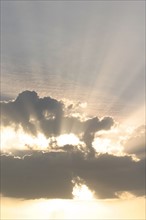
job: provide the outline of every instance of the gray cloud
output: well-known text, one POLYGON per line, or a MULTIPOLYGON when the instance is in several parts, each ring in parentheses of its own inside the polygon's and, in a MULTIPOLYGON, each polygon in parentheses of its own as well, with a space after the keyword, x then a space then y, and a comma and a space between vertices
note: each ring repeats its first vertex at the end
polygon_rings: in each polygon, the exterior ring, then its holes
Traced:
MULTIPOLYGON (((13 155, 1 155, 1 176, 2 182, 1 193, 5 196, 30 199, 41 198, 72 198, 72 194, 73 184, 72 180, 77 177, 80 177, 90 189, 94 191, 99 198, 111 198, 116 197, 116 192, 129 191, 137 196, 144 195, 144 172, 145 174, 144 158, 137 162, 133 161, 130 156, 118 157, 106 154, 98 156, 92 146, 95 133, 101 130, 109 130, 114 124, 114 120, 110 117, 105 117, 101 119, 97 117, 89 118, 82 120, 79 116, 75 117, 70 114, 66 115, 65 107, 64 103, 55 99, 48 97, 40 98, 35 91, 24 91, 18 95, 18 96, 15 100, 7 102, 1 102, 2 115, 2 126, 13 126, 16 130, 20 126, 27 132, 35 136, 38 131, 43 133, 47 137, 57 136, 66 133, 75 133, 86 146, 78 146, 66 145, 62 147, 58 147, 56 142, 52 149, 43 153, 32 149, 24 151, 13 151, 13 155)), ((139 134, 143 134, 141 130, 139 134)))
MULTIPOLYGON (((3 102, 1 103, 2 113, 2 124, 6 126, 7 125, 13 125, 13 123, 16 127, 20 124, 26 132, 30 132, 35 135, 36 135, 37 131, 36 128, 35 123, 39 121, 40 125, 45 132, 45 128, 43 129, 43 125, 44 127, 46 126, 45 122, 48 120, 45 118, 49 117, 50 118, 49 122, 50 122, 49 126, 52 122, 55 126, 57 122, 57 127, 53 126, 51 132, 57 133, 57 129, 59 129, 59 123, 63 113, 62 107, 62 103, 56 100, 49 97, 39 98, 36 92, 32 91, 25 91, 21 93, 20 93, 16 99, 16 100, 8 102, 8 103, 3 102)), ((48 129, 49 131, 49 127, 48 125, 48 129)))
POLYGON ((141 126, 137 128, 129 138, 125 144, 124 143, 124 148, 125 152, 130 154, 134 154, 139 158, 145 158, 146 154, 145 143, 146 145, 146 141, 145 137, 146 138, 145 134, 146 128, 145 126, 141 126))
POLYGON ((26 156, 19 158, 12 156, 1 155, 1 178, 2 182, 1 193, 5 196, 29 199, 42 198, 72 198, 72 191, 73 185, 72 181, 74 177, 80 177, 91 190, 94 190, 98 198, 111 198, 116 197, 115 192, 128 191, 138 196, 143 196, 145 193, 145 164, 144 159, 136 162, 131 159, 131 157, 118 157, 106 154, 91 158, 85 156, 85 154, 80 151, 71 149, 65 152, 49 152, 45 153, 39 152, 33 152, 32 155, 26 156))
POLYGON ((62 102, 52 98, 48 97, 40 98, 35 91, 25 91, 20 93, 17 98, 13 101, 5 102, 1 102, 2 116, 2 126, 13 126, 17 129, 21 125, 25 132, 31 133, 33 135, 37 135, 37 131, 41 132, 48 138, 52 136, 57 136, 61 134, 68 133, 73 133, 79 136, 82 136, 82 141, 84 141, 86 145, 90 150, 94 151, 92 147, 92 140, 93 142, 95 132, 103 129, 105 130, 110 129, 113 124, 114 124, 114 120, 110 117, 105 117, 100 120, 97 116, 83 121, 78 117, 69 116, 65 115, 65 106, 62 102))

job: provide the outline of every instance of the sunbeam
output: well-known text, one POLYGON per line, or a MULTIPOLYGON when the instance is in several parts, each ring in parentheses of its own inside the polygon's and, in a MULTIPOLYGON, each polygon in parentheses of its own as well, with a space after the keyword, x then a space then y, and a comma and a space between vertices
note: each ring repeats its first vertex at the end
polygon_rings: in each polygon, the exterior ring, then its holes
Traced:
POLYGON ((0 150, 1 176, 1 215, 2 219, 121 219, 130 220, 145 219, 145 127, 145 1, 32 1, 9 1, 1 0, 1 99, 0 103, 1 113, 1 146, 0 150))

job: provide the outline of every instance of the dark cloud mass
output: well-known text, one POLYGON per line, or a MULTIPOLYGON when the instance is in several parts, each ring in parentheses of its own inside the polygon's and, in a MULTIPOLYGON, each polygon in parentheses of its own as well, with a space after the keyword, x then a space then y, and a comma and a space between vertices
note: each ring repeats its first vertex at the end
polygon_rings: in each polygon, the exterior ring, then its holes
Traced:
MULTIPOLYGON (((56 141, 55 147, 51 147, 44 152, 38 151, 31 149, 23 151, 15 151, 13 155, 5 154, 1 154, 1 192, 4 196, 28 199, 43 198, 72 198, 73 183, 73 179, 78 177, 82 179, 89 188, 94 191, 98 198, 111 198, 116 197, 117 192, 129 191, 137 196, 143 196, 145 193, 145 157, 139 157, 142 159, 136 162, 129 156, 115 156, 107 154, 98 155, 92 146, 95 134, 97 132, 101 130, 109 130, 114 124, 114 120, 110 117, 105 117, 101 119, 97 117, 89 118, 82 120, 79 116, 75 117, 66 113, 64 103, 55 99, 48 97, 40 98, 35 91, 24 91, 18 95, 18 96, 15 100, 7 102, 1 102, 1 123, 3 127, 11 126, 17 129, 21 126, 25 132, 35 136, 37 136, 38 131, 44 134, 47 138, 57 136, 61 134, 72 133, 76 134, 84 144, 86 146, 80 146, 66 145, 58 148, 56 141)), ((131 154, 131 144, 133 147, 133 141, 139 143, 143 146, 143 132, 140 131, 140 135, 130 139, 125 145, 125 151, 131 154)), ((141 148, 138 152, 136 146, 134 152, 137 155, 142 153, 141 148)), ((68 112, 73 107, 67 107, 68 112)))
POLYGON ((35 152, 30 156, 26 156, 22 158, 18 158, 11 156, 1 155, 1 178, 2 182, 1 193, 5 196, 30 199, 41 198, 72 198, 72 191, 73 185, 72 181, 74 177, 79 177, 84 180, 88 187, 92 190, 94 190, 98 198, 111 198, 116 197, 115 192, 128 191, 138 196, 144 195, 145 184, 144 183, 144 172, 145 174, 144 160, 137 162, 133 161, 130 157, 117 157, 106 154, 95 157, 85 157, 85 154, 79 151, 72 150, 67 152, 49 152, 45 153, 39 152, 35 152))
POLYGON ((2 114, 2 124, 5 126, 13 125, 17 127, 21 125, 23 129, 27 132, 31 132, 35 136, 37 132, 36 125, 39 121, 40 130, 41 128, 45 134, 48 128, 48 132, 56 134, 59 130, 60 121, 63 114, 63 104, 54 99, 53 99, 49 97, 39 98, 36 92, 32 91, 25 91, 21 93, 20 93, 16 99, 17 100, 7 102, 7 103, 2 102, 1 104, 2 114))
POLYGON ((73 133, 77 135, 82 135, 82 139, 91 150, 91 143, 94 137, 94 133, 98 131, 103 129, 105 130, 110 129, 113 124, 114 126, 114 120, 110 117, 105 117, 100 120, 96 117, 91 118, 83 121, 78 117, 68 116, 65 115, 65 105, 60 101, 58 101, 49 97, 39 98, 36 92, 32 91, 25 91, 20 93, 16 99, 17 100, 6 102, 1 102, 1 110, 2 114, 1 121, 3 126, 13 126, 17 129, 20 125, 24 130, 24 131, 33 135, 37 135, 37 132, 41 132, 48 138, 52 136, 57 136, 61 134, 68 133, 73 133))
POLYGON ((90 132, 96 132, 97 130, 104 129, 110 129, 110 128, 113 124, 113 119, 109 117, 104 117, 101 121, 96 117, 83 122, 80 121, 79 118, 71 117, 65 117, 64 114, 64 104, 61 102, 49 97, 40 98, 35 91, 25 91, 21 93, 20 93, 16 99, 17 100, 6 102, 1 102, 2 117, 2 121, 3 125, 7 126, 12 124, 16 125, 20 124, 24 129, 24 130, 28 130, 29 127, 31 132, 33 133, 32 127, 34 126, 33 121, 38 122, 44 132, 49 135, 49 131, 55 134, 55 130, 57 130, 59 131, 60 122, 62 125, 62 130, 65 132, 69 132, 73 129, 74 132, 77 132, 87 130, 90 132), (53 126, 52 131, 50 128, 50 123, 52 125, 53 123, 53 126), (56 128, 54 131, 53 127, 54 128, 56 128), (48 131, 47 133, 47 129, 48 127, 48 131))

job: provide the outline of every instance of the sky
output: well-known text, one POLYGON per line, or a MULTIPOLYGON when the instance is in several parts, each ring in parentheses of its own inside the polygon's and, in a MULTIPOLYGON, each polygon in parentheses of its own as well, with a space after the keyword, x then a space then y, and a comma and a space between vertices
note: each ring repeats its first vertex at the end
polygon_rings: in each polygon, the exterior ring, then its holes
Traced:
POLYGON ((145 219, 145 93, 145 1, 2 1, 1 1, 1 141, 1 215, 2 219, 90 219, 145 219))

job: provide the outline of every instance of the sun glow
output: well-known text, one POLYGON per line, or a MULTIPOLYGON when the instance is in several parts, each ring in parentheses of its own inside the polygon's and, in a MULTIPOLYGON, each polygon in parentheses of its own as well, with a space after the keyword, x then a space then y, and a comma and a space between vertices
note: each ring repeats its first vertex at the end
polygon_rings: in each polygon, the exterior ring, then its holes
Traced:
MULTIPOLYGON (((38 132, 37 136, 33 136, 29 134, 24 132, 22 128, 20 128, 17 130, 11 127, 6 127, 8 128, 2 128, 1 131, 1 150, 3 151, 7 151, 11 149, 28 150, 26 149, 41 150, 47 150, 51 141, 51 139, 49 138, 47 139, 43 133, 38 132)), ((68 144, 70 145, 74 145, 75 146, 81 143, 78 137, 74 134, 70 133, 71 134, 64 134, 59 136, 55 138, 57 145, 61 147, 68 144)))
POLYGON ((115 155, 121 155, 123 152, 123 147, 120 142, 119 140, 113 140, 110 138, 95 138, 95 140, 94 140, 92 145, 93 147, 96 151, 96 152, 100 154, 100 153, 103 154, 107 153, 115 155))
POLYGON ((96 219, 113 219, 118 220, 120 215, 122 220, 126 219, 124 220, 131 219, 135 220, 139 219, 144 220, 145 218, 145 200, 143 197, 137 198, 131 198, 127 200, 123 199, 111 200, 97 200, 89 201, 65 200, 61 200, 57 199, 49 200, 44 199, 32 200, 24 200, 9 198, 2 197, 1 217, 6 220, 15 219, 17 220, 22 219, 30 219, 37 220, 44 219, 48 220, 57 219, 96 219), (17 208, 17 211, 13 211, 17 208))
POLYGON ((75 200, 80 200, 87 201, 95 199, 94 194, 95 193, 88 188, 88 187, 80 177, 77 177, 73 179, 72 182, 74 185, 72 193, 74 201, 75 200))
POLYGON ((72 133, 68 134, 65 134, 61 135, 58 137, 57 138, 57 142, 58 146, 63 146, 68 144, 71 145, 78 145, 80 142, 79 138, 75 135, 72 133))
POLYGON ((80 185, 76 184, 73 189, 72 195, 73 194, 75 200, 91 200, 95 199, 94 196, 93 192, 90 190, 89 189, 85 184, 80 185))
POLYGON ((45 137, 42 133, 38 133, 35 137, 28 134, 24 132, 21 128, 17 130, 14 129, 10 127, 3 129, 2 127, 1 132, 1 149, 2 151, 6 151, 12 149, 27 150, 25 149, 43 150, 47 149, 48 145, 49 147, 50 140, 45 137))

